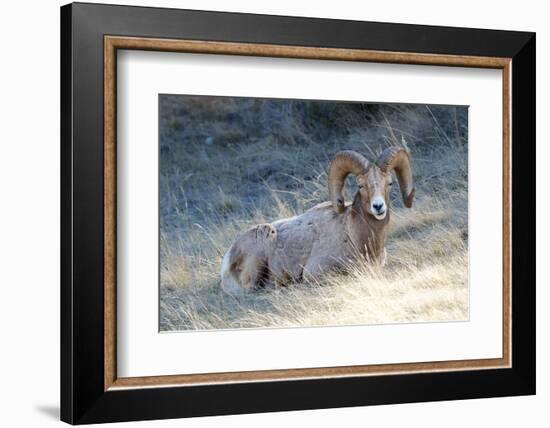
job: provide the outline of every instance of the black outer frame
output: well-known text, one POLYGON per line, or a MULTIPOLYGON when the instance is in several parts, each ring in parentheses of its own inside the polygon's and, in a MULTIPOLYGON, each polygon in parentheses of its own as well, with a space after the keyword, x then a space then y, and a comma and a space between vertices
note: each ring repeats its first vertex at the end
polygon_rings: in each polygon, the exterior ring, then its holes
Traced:
POLYGON ((76 424, 354 406, 535 394, 535 37, 533 33, 258 15, 75 3, 61 7, 61 420, 76 424), (522 210, 512 210, 512 369, 503 369, 267 382, 104 391, 103 188, 103 35, 110 35, 363 49, 421 53, 504 57, 512 58, 512 206, 521 206, 522 210))

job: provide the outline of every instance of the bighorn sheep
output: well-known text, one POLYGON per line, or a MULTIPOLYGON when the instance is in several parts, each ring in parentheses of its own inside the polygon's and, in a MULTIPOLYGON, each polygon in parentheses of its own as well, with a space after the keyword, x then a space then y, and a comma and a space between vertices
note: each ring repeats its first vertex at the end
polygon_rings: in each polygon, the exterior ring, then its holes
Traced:
POLYGON ((369 163, 367 159, 355 151, 341 151, 336 154, 330 164, 328 179, 330 202, 321 203, 298 216, 256 226, 237 238, 224 256, 221 271, 221 284, 224 290, 230 293, 246 292, 267 284, 282 285, 308 276, 316 278, 329 271, 342 270, 359 257, 365 257, 376 263, 383 264, 385 260, 385 244, 389 223, 389 198, 392 181, 392 170, 396 173, 405 207, 412 208, 414 191, 409 151, 399 147, 390 147, 382 152, 375 164, 369 163), (346 204, 342 193, 346 178, 350 173, 355 175, 359 189, 351 204, 346 204))

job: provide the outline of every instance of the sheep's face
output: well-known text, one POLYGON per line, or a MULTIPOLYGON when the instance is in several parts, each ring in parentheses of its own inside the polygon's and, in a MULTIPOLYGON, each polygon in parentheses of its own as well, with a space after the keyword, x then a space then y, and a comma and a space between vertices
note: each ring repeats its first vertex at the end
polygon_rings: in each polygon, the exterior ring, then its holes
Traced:
POLYGON ((371 165, 365 174, 358 175, 357 180, 362 203, 365 210, 377 220, 381 220, 385 219, 389 208, 389 199, 392 182, 392 174, 384 172, 375 165, 371 165))

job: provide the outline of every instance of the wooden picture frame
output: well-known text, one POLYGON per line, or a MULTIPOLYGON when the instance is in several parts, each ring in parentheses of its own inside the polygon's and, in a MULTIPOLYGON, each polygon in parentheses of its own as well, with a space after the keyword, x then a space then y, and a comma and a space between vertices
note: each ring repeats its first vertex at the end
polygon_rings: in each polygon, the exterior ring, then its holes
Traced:
POLYGON ((61 337, 61 419, 73 424, 349 406, 529 394, 535 393, 535 169, 535 34, 529 33, 238 14, 87 4, 74 4, 61 7, 61 130, 62 250, 61 337), (502 70, 503 80, 503 289, 502 358, 394 364, 122 378, 116 375, 116 55, 118 49, 277 57, 490 68, 502 70), (523 210, 513 210, 514 204, 523 210))

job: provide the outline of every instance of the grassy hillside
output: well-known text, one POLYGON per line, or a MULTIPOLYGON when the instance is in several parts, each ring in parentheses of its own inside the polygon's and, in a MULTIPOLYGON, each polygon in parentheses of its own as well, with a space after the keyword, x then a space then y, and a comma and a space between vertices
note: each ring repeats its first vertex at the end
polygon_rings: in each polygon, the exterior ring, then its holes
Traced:
MULTIPOLYGON (((160 99, 160 201, 161 253, 160 316, 162 330, 245 328, 461 320, 468 318, 467 137, 467 111, 465 107, 336 103, 162 95, 160 99), (219 270, 222 257, 238 234, 256 224, 299 214, 318 203, 328 200, 326 181, 328 163, 334 153, 342 149, 358 150, 373 162, 385 146, 402 144, 403 138, 411 151, 417 199, 412 210, 404 208, 395 185, 392 194, 391 231, 387 242, 388 264, 381 270, 364 263, 359 263, 351 274, 328 277, 321 283, 302 283, 275 290, 265 290, 239 297, 227 295, 219 287, 219 270)), ((349 178, 347 200, 354 195, 354 180, 349 178)))

